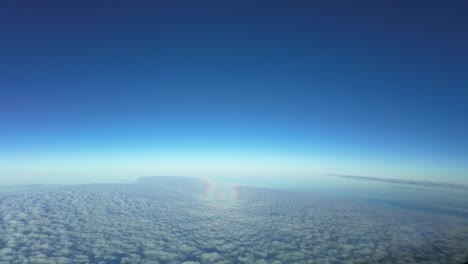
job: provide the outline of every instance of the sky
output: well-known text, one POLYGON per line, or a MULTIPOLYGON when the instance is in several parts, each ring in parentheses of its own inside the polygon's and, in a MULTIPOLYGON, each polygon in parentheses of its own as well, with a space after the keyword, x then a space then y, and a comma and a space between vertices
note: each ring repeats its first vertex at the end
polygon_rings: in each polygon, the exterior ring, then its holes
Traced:
POLYGON ((123 181, 143 176, 157 175, 273 177, 327 173, 376 177, 468 183, 468 22, 466 1, 311 1, 2 1, 0 7, 0 184, 123 181))

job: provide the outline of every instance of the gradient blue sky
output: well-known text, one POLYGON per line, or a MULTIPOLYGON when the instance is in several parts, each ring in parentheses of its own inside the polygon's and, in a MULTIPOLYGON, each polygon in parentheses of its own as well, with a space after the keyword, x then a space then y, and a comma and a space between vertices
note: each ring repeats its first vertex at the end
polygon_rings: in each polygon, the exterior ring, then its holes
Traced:
POLYGON ((407 179, 422 179, 468 183, 468 7, 465 1, 436 2, 402 1, 1 1, 0 13, 0 184, 22 183, 116 181, 157 174, 186 175, 215 175, 255 177, 274 177, 300 173, 332 173, 407 179))

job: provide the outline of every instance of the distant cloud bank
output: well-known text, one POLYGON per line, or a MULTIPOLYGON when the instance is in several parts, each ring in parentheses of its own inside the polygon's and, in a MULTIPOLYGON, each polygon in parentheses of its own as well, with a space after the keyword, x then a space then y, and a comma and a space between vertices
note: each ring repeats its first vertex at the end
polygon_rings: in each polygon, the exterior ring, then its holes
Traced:
POLYGON ((440 182, 426 181, 410 180, 396 179, 382 178, 374 177, 360 176, 352 175, 330 174, 326 174, 329 176, 338 177, 348 179, 366 181, 374 181, 387 183, 411 185, 428 187, 451 188, 455 189, 468 190, 468 185, 440 182))

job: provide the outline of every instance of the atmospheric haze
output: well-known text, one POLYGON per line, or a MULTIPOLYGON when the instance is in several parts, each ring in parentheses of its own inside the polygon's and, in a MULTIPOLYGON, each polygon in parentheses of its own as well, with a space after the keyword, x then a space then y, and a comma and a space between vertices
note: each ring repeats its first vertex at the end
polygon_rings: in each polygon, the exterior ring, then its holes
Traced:
POLYGON ((171 1, 119 0, 25 1, 0 1, 0 263, 114 263, 199 264, 402 263, 462 263, 468 261, 468 1, 381 1, 225 0, 171 1))

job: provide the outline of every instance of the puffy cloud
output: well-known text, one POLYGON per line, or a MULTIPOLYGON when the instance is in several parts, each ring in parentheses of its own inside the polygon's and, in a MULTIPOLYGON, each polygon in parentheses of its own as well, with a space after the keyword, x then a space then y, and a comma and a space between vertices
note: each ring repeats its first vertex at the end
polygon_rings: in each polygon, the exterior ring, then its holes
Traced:
POLYGON ((201 259, 203 263, 212 263, 216 261, 221 259, 222 258, 218 253, 214 252, 212 253, 204 253, 201 255, 201 259))
POLYGON ((237 201, 230 201, 228 206, 212 203, 203 196, 203 183, 191 179, 187 182, 178 182, 172 188, 173 180, 166 178, 160 187, 157 181, 147 179, 136 184, 65 186, 54 188, 35 188, 30 191, 0 193, 0 263, 152 263, 156 264, 177 263, 189 264, 230 263, 260 264, 265 263, 385 263, 390 256, 409 263, 430 260, 445 263, 463 262, 468 256, 468 250, 462 246, 468 244, 468 233, 465 220, 452 227, 442 225, 440 219, 427 219, 422 216, 382 209, 373 204, 313 197, 304 193, 243 187, 236 189, 237 201))

